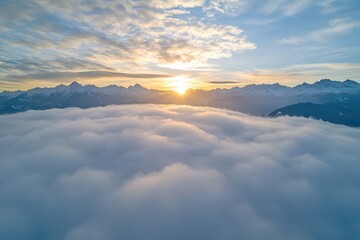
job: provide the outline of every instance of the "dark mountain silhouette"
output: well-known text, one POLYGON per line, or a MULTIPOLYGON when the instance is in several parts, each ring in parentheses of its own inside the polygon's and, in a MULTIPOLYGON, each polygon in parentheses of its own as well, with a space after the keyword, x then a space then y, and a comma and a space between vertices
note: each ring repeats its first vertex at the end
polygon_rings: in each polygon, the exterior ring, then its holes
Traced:
POLYGON ((298 116, 323 120, 333 123, 356 127, 360 126, 360 95, 356 95, 351 98, 344 101, 332 102, 327 103, 323 104, 305 103, 300 103, 288 106, 278 109, 273 112, 268 115, 272 117, 283 116, 298 116))

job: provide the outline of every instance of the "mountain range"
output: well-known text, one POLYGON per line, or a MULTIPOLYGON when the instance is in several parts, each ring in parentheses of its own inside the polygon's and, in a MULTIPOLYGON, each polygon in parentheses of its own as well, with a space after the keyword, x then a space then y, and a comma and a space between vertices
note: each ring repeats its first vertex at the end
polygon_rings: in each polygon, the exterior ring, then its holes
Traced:
POLYGON ((359 115, 360 84, 353 80, 337 81, 324 79, 311 84, 305 83, 292 87, 284 86, 277 83, 273 84, 248 85, 243 87, 235 87, 227 89, 217 89, 209 90, 189 89, 184 96, 180 95, 173 91, 156 90, 145 88, 139 84, 127 87, 112 85, 105 87, 99 87, 92 85, 82 85, 76 82, 67 85, 60 85, 53 88, 36 88, 26 91, 16 91, 12 92, 6 91, 0 93, 0 114, 14 113, 29 110, 36 110, 73 107, 87 108, 115 104, 137 104, 144 103, 167 104, 184 104, 198 106, 206 106, 223 108, 243 112, 251 115, 277 117, 282 115, 312 117, 318 119, 353 126, 360 126, 359 115))

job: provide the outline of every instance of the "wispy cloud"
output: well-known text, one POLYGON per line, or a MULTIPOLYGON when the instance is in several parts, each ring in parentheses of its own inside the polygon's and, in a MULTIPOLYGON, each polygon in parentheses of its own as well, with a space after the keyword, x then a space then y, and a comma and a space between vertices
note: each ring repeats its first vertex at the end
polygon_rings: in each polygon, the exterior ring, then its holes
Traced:
POLYGON ((83 72, 43 72, 30 74, 18 75, 7 75, 2 79, 15 81, 24 80, 46 80, 50 79, 55 80, 63 80, 82 79, 105 78, 125 78, 144 79, 163 78, 167 78, 171 76, 164 74, 153 74, 139 73, 135 74, 127 73, 116 72, 102 71, 85 71, 83 72))
POLYGON ((203 5, 205 1, 206 0, 168 0, 164 1, 160 0, 144 0, 139 2, 141 2, 141 4, 149 4, 149 6, 156 8, 163 8, 168 9, 178 7, 190 8, 199 7, 203 5))
POLYGON ((318 4, 321 8, 323 13, 328 14, 333 13, 339 10, 339 9, 343 8, 343 2, 338 0, 323 0, 321 1, 317 1, 316 4, 318 4))
POLYGON ((207 14, 207 15, 211 17, 215 15, 213 14, 219 13, 224 14, 230 16, 236 16, 246 11, 251 2, 247 0, 211 0, 213 1, 208 1, 208 2, 203 8, 203 9, 207 14))
POLYGON ((263 10, 265 13, 270 14, 277 12, 279 12, 284 16, 291 16, 296 14, 308 7, 312 5, 312 1, 310 0, 291 0, 293 1, 285 0, 270 0, 264 5, 263 10))
POLYGON ((325 12, 330 12, 336 9, 334 5, 335 0, 328 0, 316 2, 309 0, 271 0, 267 1, 253 0, 213 0, 206 3, 203 8, 207 12, 212 16, 217 13, 219 13, 231 16, 236 16, 246 12, 251 11, 260 12, 267 15, 275 14, 282 18, 286 17, 290 17, 299 13, 311 7, 320 7, 325 12), (249 8, 255 6, 257 7, 251 9, 249 8))
POLYGON ((215 84, 236 84, 241 82, 235 81, 211 81, 208 83, 215 84))
POLYGON ((335 12, 341 8, 341 1, 335 0, 323 0, 319 1, 303 0, 270 0, 263 4, 262 12, 266 14, 280 14, 284 17, 290 17, 300 13, 307 9, 311 7, 316 7, 320 9, 322 13, 327 14, 335 12))
POLYGON ((324 28, 312 31, 310 33, 300 37, 295 37, 285 38, 278 41, 279 43, 286 44, 296 45, 311 42, 319 42, 328 40, 328 38, 336 37, 342 35, 349 33, 352 30, 360 26, 359 22, 355 21, 352 21, 348 19, 336 19, 329 21, 328 26, 324 28))

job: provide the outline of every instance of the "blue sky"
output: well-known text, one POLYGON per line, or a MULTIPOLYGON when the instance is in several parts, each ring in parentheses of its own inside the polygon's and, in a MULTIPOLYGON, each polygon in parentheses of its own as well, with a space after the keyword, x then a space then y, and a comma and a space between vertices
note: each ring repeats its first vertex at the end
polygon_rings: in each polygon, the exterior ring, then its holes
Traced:
POLYGON ((139 83, 147 87, 169 89, 173 82, 185 81, 188 87, 203 88, 229 87, 254 83, 278 83, 291 86, 304 82, 314 82, 322 78, 360 80, 360 47, 359 43, 360 29, 360 2, 356 0, 324 0, 320 1, 302 0, 187 0, 183 1, 177 0, 102 0, 44 0, 14 1, 6 0, 1 2, 0 15, 0 90, 28 89, 37 86, 51 86, 76 80, 81 83, 103 86, 111 84, 124 85, 139 83), (227 84, 218 84, 224 80, 227 84))

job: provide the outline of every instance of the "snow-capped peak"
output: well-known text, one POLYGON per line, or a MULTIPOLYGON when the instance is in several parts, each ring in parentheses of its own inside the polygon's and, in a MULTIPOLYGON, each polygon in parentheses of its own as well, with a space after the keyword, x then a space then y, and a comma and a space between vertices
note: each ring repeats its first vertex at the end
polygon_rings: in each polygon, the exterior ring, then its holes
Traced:
POLYGON ((269 95, 280 96, 288 93, 291 88, 278 84, 280 83, 277 83, 273 84, 267 84, 255 85, 257 84, 248 85, 242 88, 242 90, 243 92, 248 94, 265 95, 269 95))
POLYGON ((271 96, 283 96, 288 95, 311 94, 339 93, 360 92, 360 84, 354 81, 350 80, 346 80, 343 82, 339 81, 335 81, 328 79, 323 79, 312 84, 306 83, 301 84, 294 87, 289 87, 282 85, 278 83, 270 84, 255 84, 247 85, 243 87, 234 87, 230 89, 216 89, 211 92, 215 92, 214 93, 238 95, 248 95, 271 96))
MULTIPOLYGON (((229 94, 234 95, 244 95, 267 96, 277 96, 304 95, 334 93, 347 93, 360 92, 360 84, 357 82, 349 79, 342 82, 340 81, 335 81, 328 79, 323 79, 311 84, 305 83, 292 87, 283 86, 278 83, 272 84, 253 84, 242 87, 234 87, 230 89, 216 89, 211 91, 211 93, 223 95, 229 94)), ((18 92, 18 94, 8 92, 0 93, 6 97, 7 95, 15 97, 24 94, 28 97, 32 97, 36 95, 47 96, 54 94, 65 96, 68 96, 72 94, 81 94, 85 93, 90 94, 96 94, 98 93, 108 95, 127 92, 134 94, 136 93, 141 94, 146 94, 151 91, 137 83, 137 84, 126 88, 113 85, 105 87, 97 87, 93 85, 82 85, 77 82, 73 82, 67 86, 62 84, 52 88, 35 88, 23 93, 24 92, 18 92)))
POLYGON ((293 89, 295 94, 303 94, 334 93, 344 93, 355 92, 360 91, 360 84, 356 82, 351 80, 347 80, 343 82, 339 81, 335 81, 328 79, 323 79, 321 80, 316 82, 312 84, 304 83, 300 85, 295 86, 293 89))

